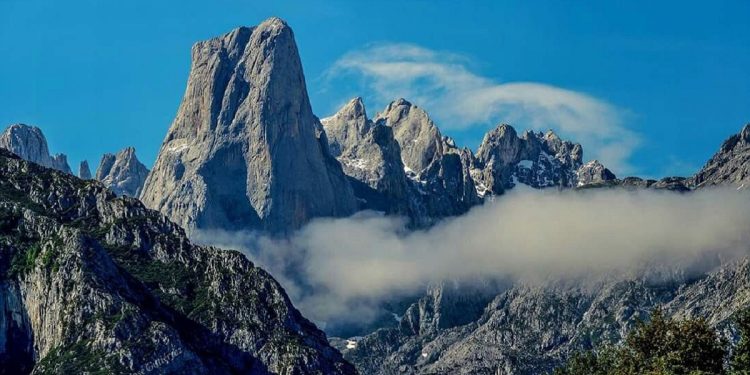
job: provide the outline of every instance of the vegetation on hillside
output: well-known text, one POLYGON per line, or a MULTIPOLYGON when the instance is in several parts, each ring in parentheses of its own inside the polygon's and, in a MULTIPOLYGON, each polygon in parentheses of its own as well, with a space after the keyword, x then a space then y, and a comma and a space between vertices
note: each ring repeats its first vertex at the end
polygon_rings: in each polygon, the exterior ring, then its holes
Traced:
POLYGON ((653 310, 649 322, 639 322, 633 331, 629 334, 620 346, 607 346, 602 349, 575 354, 565 365, 555 370, 553 375, 718 375, 750 375, 750 310, 739 313, 734 322, 740 338, 733 347, 725 340, 702 318, 678 320, 666 318, 660 310, 653 310))

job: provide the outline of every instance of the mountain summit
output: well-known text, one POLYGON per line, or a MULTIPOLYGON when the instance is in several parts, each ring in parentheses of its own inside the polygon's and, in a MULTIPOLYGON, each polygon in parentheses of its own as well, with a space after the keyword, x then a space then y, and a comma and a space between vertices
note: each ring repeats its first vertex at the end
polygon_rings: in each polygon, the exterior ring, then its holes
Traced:
POLYGON ((0 136, 0 147, 9 150, 24 159, 38 164, 47 167, 55 169, 71 174, 73 174, 67 162, 67 156, 63 154, 50 155, 46 138, 38 127, 24 124, 12 124, 0 136))
POLYGON ((163 143, 156 162, 140 197, 147 206, 158 210, 189 230, 219 228, 227 230, 258 229, 278 233, 297 229, 314 217, 350 215, 357 208, 354 194, 339 164, 329 151, 323 127, 312 111, 307 92, 300 58, 291 28, 282 19, 272 18, 255 27, 240 27, 220 37, 197 43, 192 50, 192 65, 186 91, 176 117, 163 143))

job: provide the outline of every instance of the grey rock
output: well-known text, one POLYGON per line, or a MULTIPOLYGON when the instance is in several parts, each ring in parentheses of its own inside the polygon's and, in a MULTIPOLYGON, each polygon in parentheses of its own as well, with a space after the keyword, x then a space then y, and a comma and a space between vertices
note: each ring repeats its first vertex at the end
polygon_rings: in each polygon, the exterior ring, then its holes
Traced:
POLYGON ((742 129, 740 133, 730 136, 721 146, 718 152, 713 155, 705 165, 692 179, 691 184, 699 188, 718 185, 734 185, 743 188, 750 187, 750 124, 746 124, 742 129))
POLYGON ((62 171, 66 173, 72 174, 71 170, 67 162, 67 156, 63 154, 50 155, 46 139, 41 130, 37 127, 24 124, 12 124, 0 136, 0 147, 9 150, 24 159, 44 166, 62 171))
MULTIPOLYGON (((463 293, 463 286, 450 294, 465 297, 460 305, 435 297, 441 295, 440 290, 428 289, 424 297, 407 308, 400 327, 381 329, 365 336, 353 338, 357 345, 341 348, 345 358, 355 364, 360 372, 371 374, 532 374, 548 373, 573 353, 606 344, 617 344, 633 328, 639 319, 646 319, 653 308, 660 307, 671 317, 702 317, 721 332, 731 332, 730 323, 734 314, 750 307, 750 260, 746 257, 726 263, 714 262, 712 266, 696 274, 677 272, 668 277, 655 277, 647 272, 638 274, 613 276, 588 283, 577 280, 552 280, 544 282, 519 281, 509 287, 498 284, 494 298, 487 299, 487 290, 480 294, 463 293), (469 319, 440 324, 440 317, 465 311, 469 319)), ((442 285, 443 294, 450 286, 442 285)))
POLYGON ((666 177, 659 180, 649 179, 643 179, 639 177, 634 177, 630 176, 621 180, 617 178, 599 181, 593 181, 586 183, 579 183, 576 189, 611 188, 622 188, 630 190, 646 189, 663 190, 668 190, 676 192, 687 192, 692 191, 693 187, 690 179, 683 177, 666 177))
POLYGON ((394 137, 392 128, 372 121, 367 116, 364 104, 360 98, 354 98, 333 116, 321 120, 325 130, 332 155, 341 163, 344 173, 351 178, 351 182, 358 200, 363 203, 360 208, 377 210, 392 214, 399 214, 411 217, 418 216, 418 208, 414 207, 413 189, 405 174, 401 156, 400 146, 394 137))
POLYGON ((137 198, 150 171, 138 160, 133 147, 128 147, 115 154, 108 153, 103 155, 96 172, 96 180, 100 181, 106 186, 113 190, 118 195, 123 195, 137 198))
POLYGON ((520 183, 535 188, 545 188, 549 187, 568 188, 575 187, 577 183, 576 171, 581 167, 583 152, 582 147, 578 144, 562 140, 553 132, 541 133, 526 131, 519 138, 514 128, 506 124, 502 124, 486 134, 476 154, 477 163, 473 174, 480 187, 480 191, 494 195, 498 195, 520 183))
POLYGON ((581 186, 596 183, 606 183, 604 182, 615 180, 616 178, 615 174, 608 169, 597 160, 594 160, 581 166, 576 172, 577 182, 577 186, 581 186))
POLYGON ((82 179, 87 180, 92 179, 92 176, 90 168, 88 163, 85 159, 79 163, 78 177, 82 179))
POLYGON ((162 374, 167 373, 204 374, 354 374, 355 370, 327 343, 325 335, 295 309, 281 286, 269 275, 238 252, 191 245, 181 228, 156 211, 148 210, 136 199, 117 196, 98 181, 83 180, 29 163, 6 151, 0 150, 0 280, 0 369, 5 373, 84 373, 88 372, 162 374))
POLYGON ((351 187, 338 162, 330 153, 323 127, 312 112, 297 48, 291 28, 279 18, 270 18, 256 27, 241 27, 220 37, 197 43, 192 49, 192 65, 186 91, 176 117, 164 141, 153 169, 147 180, 140 198, 149 207, 160 211, 188 230, 218 228, 226 230, 259 229, 275 233, 294 231, 314 217, 349 215, 356 210, 357 204, 351 187))
POLYGON ((471 166, 473 162, 473 155, 470 150, 457 148, 454 141, 447 137, 443 137, 438 128, 424 110, 403 99, 399 99, 389 104, 373 121, 392 128, 394 136, 401 149, 401 157, 407 177, 411 180, 422 208, 422 222, 431 223, 448 216, 459 215, 466 212, 472 207, 482 202, 471 175, 471 166))

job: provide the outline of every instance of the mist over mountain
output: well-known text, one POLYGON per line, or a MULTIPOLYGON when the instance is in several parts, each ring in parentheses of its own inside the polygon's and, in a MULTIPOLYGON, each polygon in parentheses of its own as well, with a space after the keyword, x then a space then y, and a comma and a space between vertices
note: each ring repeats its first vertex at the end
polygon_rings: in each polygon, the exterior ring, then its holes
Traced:
MULTIPOLYGON (((285 21, 274 17, 252 27, 241 27, 193 46, 185 93, 151 170, 137 159, 133 146, 102 157, 93 179, 87 161, 80 162, 78 178, 73 176, 64 154, 52 155, 40 128, 20 124, 10 125, 0 137, 0 367, 14 373, 59 373, 101 370, 112 373, 446 374, 546 374, 578 351, 618 342, 656 307, 671 317, 702 317, 729 341, 734 340, 732 317, 750 307, 750 196, 747 190, 750 156, 750 124, 728 139, 694 176, 647 179, 629 176, 585 155, 586 144, 562 138, 554 131, 520 131, 498 118, 475 151, 444 135, 423 102, 461 122, 451 97, 473 108, 509 97, 588 141, 592 124, 577 126, 575 121, 607 119, 612 108, 589 97, 533 85, 495 85, 453 65, 446 72, 457 73, 453 82, 440 81, 441 74, 431 70, 426 78, 441 90, 441 97, 394 98, 379 112, 369 113, 361 96, 349 100, 336 113, 319 119, 313 112, 294 32, 285 21), (581 108, 594 108, 593 119, 581 108), (493 93, 489 99, 476 90, 493 93)), ((348 55, 336 68, 366 70, 370 76, 386 76, 385 85, 414 84, 414 77, 379 59, 394 51, 376 47, 384 56, 348 55), (369 71, 374 60, 382 70, 369 71)), ((591 154, 616 155, 617 165, 626 165, 622 150, 638 138, 620 123, 600 130, 606 141, 591 154)), ((443 67, 429 51, 411 48, 408 62, 425 58, 436 69, 443 67)), ((483 118, 501 113, 490 108, 479 112, 483 118)))

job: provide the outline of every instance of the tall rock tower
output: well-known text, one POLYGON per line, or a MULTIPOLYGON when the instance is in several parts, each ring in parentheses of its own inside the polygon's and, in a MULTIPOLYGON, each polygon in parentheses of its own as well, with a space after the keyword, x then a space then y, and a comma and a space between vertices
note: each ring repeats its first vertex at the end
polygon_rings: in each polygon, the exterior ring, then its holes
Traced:
POLYGON ((320 121, 313 115, 307 92, 300 58, 291 28, 282 19, 272 18, 253 28, 241 27, 220 37, 195 44, 192 50, 192 65, 186 91, 176 117, 164 141, 156 162, 140 196, 147 206, 160 211, 189 231, 196 229, 256 229, 277 233, 289 232, 300 227, 314 217, 350 215, 357 208, 352 189, 339 164, 331 154, 320 121))

